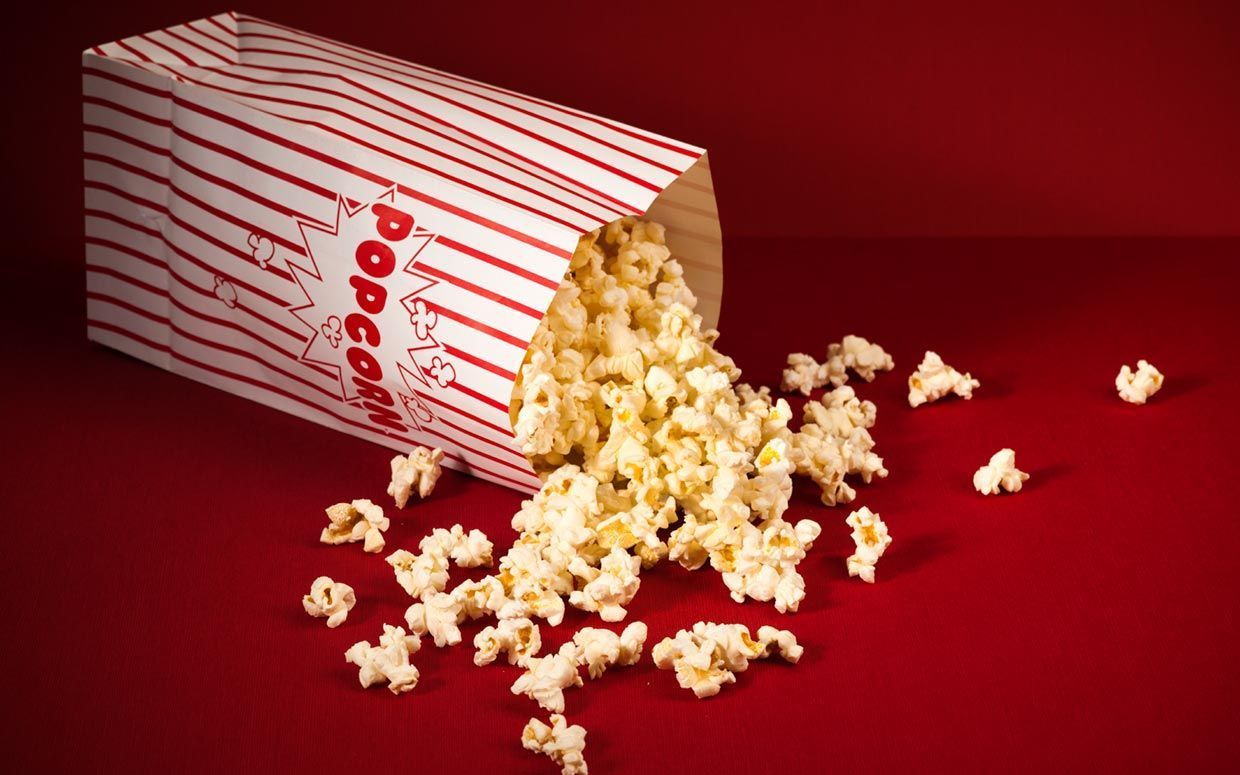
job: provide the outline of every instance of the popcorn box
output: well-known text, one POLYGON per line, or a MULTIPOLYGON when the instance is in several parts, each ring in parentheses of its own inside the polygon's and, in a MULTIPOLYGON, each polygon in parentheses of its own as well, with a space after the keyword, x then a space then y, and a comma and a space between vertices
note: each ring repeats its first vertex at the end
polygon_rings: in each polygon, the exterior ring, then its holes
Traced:
POLYGON ((610 120, 232 12, 94 47, 82 53, 88 338, 176 373, 402 452, 416 444, 441 447, 449 466, 525 492, 541 484, 513 439, 509 411, 513 386, 526 350, 558 287, 580 235, 625 215, 643 215, 666 225, 668 242, 700 300, 698 311, 713 326, 722 292, 721 239, 706 151, 610 120))

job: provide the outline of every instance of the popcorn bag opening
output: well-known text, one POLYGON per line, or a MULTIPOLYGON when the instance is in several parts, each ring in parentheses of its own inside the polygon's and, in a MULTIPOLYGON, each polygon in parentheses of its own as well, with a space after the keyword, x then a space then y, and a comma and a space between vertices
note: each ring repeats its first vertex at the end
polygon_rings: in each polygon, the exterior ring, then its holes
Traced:
POLYGON ((443 448, 446 465, 524 492, 537 491, 541 483, 514 436, 512 403, 522 363, 584 236, 630 215, 661 224, 706 327, 717 321, 722 289, 721 239, 710 171, 704 150, 606 119, 233 12, 93 47, 83 53, 83 87, 88 337, 179 374, 405 453, 415 444, 443 448))

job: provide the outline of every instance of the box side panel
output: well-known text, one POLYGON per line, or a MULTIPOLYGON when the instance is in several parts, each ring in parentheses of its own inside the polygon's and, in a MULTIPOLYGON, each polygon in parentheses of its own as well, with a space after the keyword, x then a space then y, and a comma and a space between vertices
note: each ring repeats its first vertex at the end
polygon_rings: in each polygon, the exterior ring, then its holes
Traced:
POLYGON ((164 368, 171 368, 169 315, 171 306, 164 234, 167 221, 171 96, 169 79, 87 51, 82 57, 85 250, 88 337, 164 368))
POLYGON ((699 299, 698 310, 708 327, 717 325, 721 308, 723 284, 722 241, 718 213, 707 155, 703 153, 699 160, 665 190, 650 207, 645 216, 667 226, 667 240, 673 254, 684 267, 686 281, 699 299))

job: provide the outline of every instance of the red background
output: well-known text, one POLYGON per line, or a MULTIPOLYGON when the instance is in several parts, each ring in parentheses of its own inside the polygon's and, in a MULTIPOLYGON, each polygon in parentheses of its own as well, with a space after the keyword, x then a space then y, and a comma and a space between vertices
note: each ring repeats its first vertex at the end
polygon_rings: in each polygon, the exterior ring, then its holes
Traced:
MULTIPOLYGON (((846 509, 823 510, 802 486, 790 517, 819 519, 825 532, 803 567, 810 593, 799 614, 781 617, 767 605, 731 603, 716 575, 666 565, 646 574, 629 616, 649 623, 653 642, 700 618, 791 627, 808 649, 802 664, 758 663, 716 699, 696 701, 648 661, 568 692, 568 717, 589 729, 587 757, 596 773, 976 769, 1223 770, 1235 766, 1240 623, 1235 616, 1237 522, 1234 504, 1237 364, 1236 239, 1080 239, 1081 235, 1236 235, 1240 164, 1235 5, 1041 7, 1036 11, 896 7, 765 12, 760 20, 721 10, 482 10, 462 3, 355 13, 342 6, 252 3, 246 11, 611 116, 710 147, 723 211, 728 270, 721 343, 754 382, 772 384, 787 351, 817 351, 849 331, 869 336, 893 352, 898 368, 858 391, 880 405, 875 437, 892 477, 860 490, 859 502, 882 513, 896 538, 871 587, 845 577, 846 509), (908 410, 903 380, 927 347, 982 379, 976 399, 908 410), (1020 495, 985 499, 969 489, 971 472, 1002 445, 1034 476, 1020 495), (1168 374, 1168 386, 1144 408, 1121 403, 1110 385, 1120 363, 1147 356, 1168 374), (1073 239, 842 239, 846 236, 1070 235, 1073 239)), ((7 366, 0 410, 8 451, 0 479, 11 526, 0 565, 9 666, 1 680, 11 719, 0 727, 0 750, 14 768, 432 770, 554 772, 552 765, 518 747, 520 728, 537 707, 506 692, 516 669, 472 667, 469 648, 420 651, 421 686, 403 697, 360 689, 342 651, 399 619, 407 602, 381 558, 316 543, 324 505, 359 496, 382 500, 388 452, 187 381, 85 342, 81 269, 77 52, 87 45, 220 10, 155 3, 67 12, 40 5, 10 43, 12 109, 3 116, 11 218, 0 283, 0 357, 7 366), (353 583, 361 600, 344 627, 332 631, 301 613, 298 600, 319 573, 353 583)), ((428 529, 458 521, 506 543, 517 494, 449 473, 431 499, 397 516, 388 546, 411 548, 428 529)), ((546 636, 551 647, 591 620, 577 612, 546 636)))

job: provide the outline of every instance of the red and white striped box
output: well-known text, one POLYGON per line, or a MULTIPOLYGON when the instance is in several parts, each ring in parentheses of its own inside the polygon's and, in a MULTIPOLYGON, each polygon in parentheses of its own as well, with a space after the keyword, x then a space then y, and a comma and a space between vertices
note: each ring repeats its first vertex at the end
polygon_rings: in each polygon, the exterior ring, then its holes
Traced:
POLYGON ((644 215, 663 224, 709 324, 717 319, 722 287, 720 228, 706 152, 630 126, 240 14, 228 13, 94 47, 83 53, 83 83, 88 337, 155 365, 332 428, 406 452, 414 443, 444 448, 447 465, 525 492, 540 484, 513 438, 508 408, 517 371, 581 234, 626 215, 644 215))

